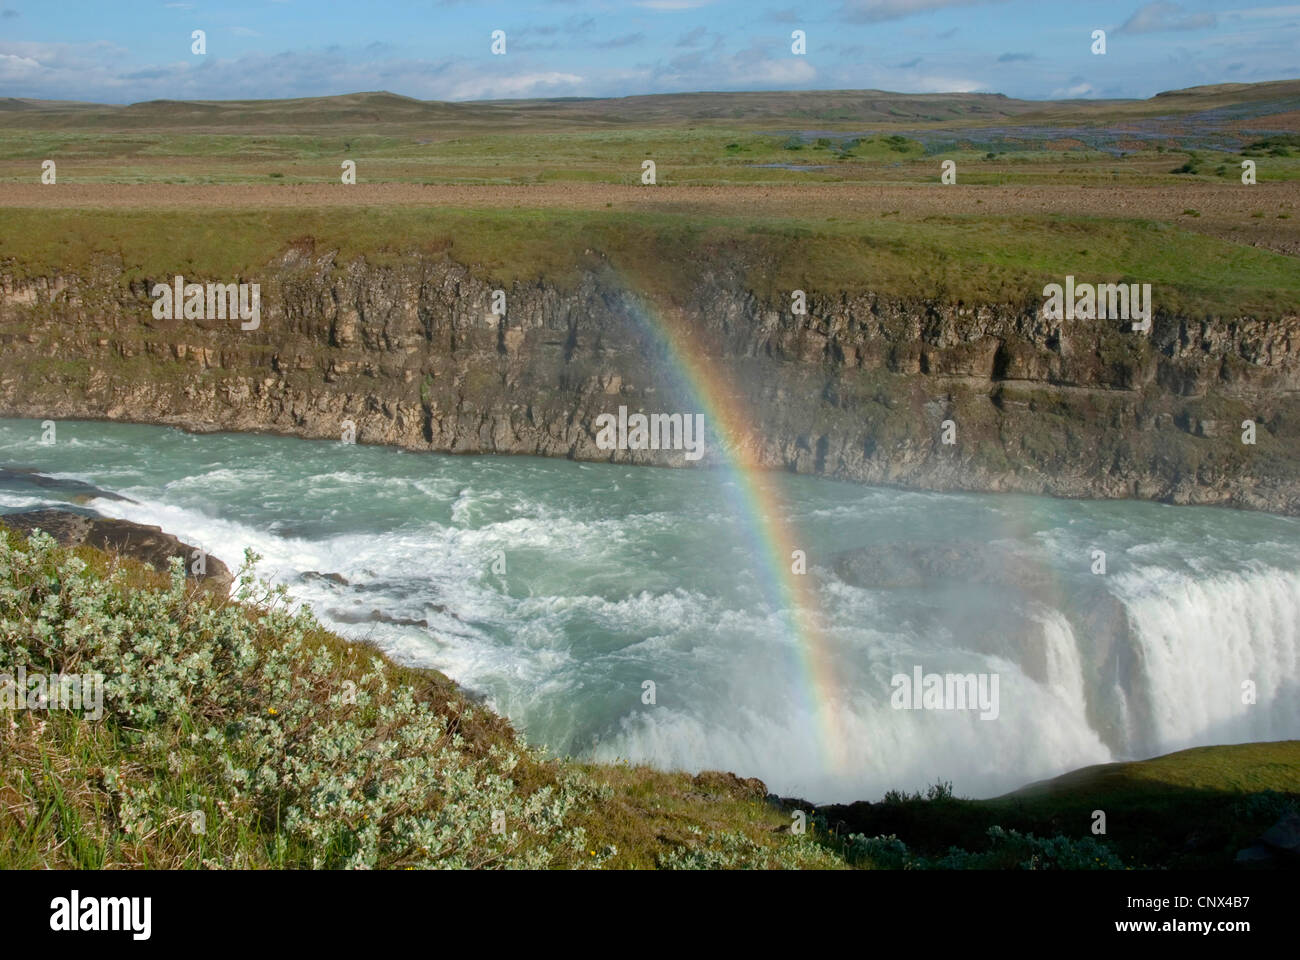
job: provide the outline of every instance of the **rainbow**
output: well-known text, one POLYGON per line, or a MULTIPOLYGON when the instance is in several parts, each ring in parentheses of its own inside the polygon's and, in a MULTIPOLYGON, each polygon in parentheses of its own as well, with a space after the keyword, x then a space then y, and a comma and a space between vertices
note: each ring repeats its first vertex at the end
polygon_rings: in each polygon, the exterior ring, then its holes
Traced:
POLYGON ((802 681, 795 686, 803 700, 801 713, 811 719, 808 734, 825 770, 831 773, 844 773, 849 750, 839 719, 844 701, 821 621, 821 604, 808 575, 794 573, 794 551, 806 550, 789 521, 792 511, 784 499, 776 473, 758 460, 760 445, 752 435, 753 417, 722 365, 708 353, 678 308, 649 305, 648 297, 633 297, 632 319, 662 350, 683 390, 704 414, 711 440, 720 441, 722 454, 720 467, 739 493, 737 508, 748 521, 745 528, 760 566, 766 592, 786 620, 794 641, 793 668, 802 681))

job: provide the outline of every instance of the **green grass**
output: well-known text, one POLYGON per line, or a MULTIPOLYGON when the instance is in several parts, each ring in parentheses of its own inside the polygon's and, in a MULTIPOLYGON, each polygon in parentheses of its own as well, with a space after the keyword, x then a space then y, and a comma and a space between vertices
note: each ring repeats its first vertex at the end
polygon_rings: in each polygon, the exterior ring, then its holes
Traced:
POLYGON ((686 216, 665 212, 371 208, 362 215, 343 209, 268 210, 184 215, 163 211, 32 210, 0 208, 0 269, 16 277, 86 274, 107 265, 119 283, 183 275, 197 279, 257 278, 291 244, 338 252, 340 264, 360 257, 379 265, 418 253, 450 256, 500 283, 544 279, 563 288, 594 263, 586 250, 595 249, 654 296, 689 297, 694 277, 720 254, 745 273, 754 292, 782 299, 794 288, 823 292, 875 292, 931 299, 1020 304, 1040 301, 1042 284, 1073 274, 1081 281, 1150 282, 1156 307, 1192 315, 1249 312, 1280 315, 1300 303, 1300 274, 1291 258, 1152 221, 1053 216, 928 216, 913 220, 893 217, 857 222, 765 217, 686 216))
POLYGON ((1300 740, 1198 747, 1139 762, 1107 764, 1084 768, 1051 780, 1025 787, 1003 798, 1001 802, 1034 804, 1056 802, 1068 794, 1072 800, 1085 803, 1110 797, 1139 798, 1160 797, 1172 789, 1214 793, 1243 794, 1267 791, 1300 794, 1300 740))
POLYGON ((716 122, 677 127, 629 125, 597 130, 539 130, 520 123, 502 124, 494 130, 450 131, 437 125, 400 135, 375 132, 374 124, 355 124, 345 133, 232 133, 224 130, 112 132, 0 128, 0 181, 35 182, 43 159, 56 160, 60 183, 256 183, 273 170, 283 171, 286 184, 338 182, 340 161, 355 160, 361 182, 436 183, 494 182, 522 184, 558 180, 609 183, 638 183, 643 159, 656 161, 660 183, 709 185, 754 183, 935 181, 941 160, 956 160, 962 184, 1167 184, 1232 181, 1239 178, 1241 157, 1257 158, 1262 183, 1300 179, 1300 150, 1274 136, 1238 153, 1209 150, 1135 150, 1120 157, 1095 149, 1052 150, 1032 141, 1017 142, 994 153, 967 144, 930 154, 919 140, 893 132, 852 130, 807 137, 716 122), (783 170, 775 164, 792 164, 809 169, 783 170))
POLYGON ((1300 809, 1300 740, 1193 748, 1148 760, 1088 767, 989 801, 952 797, 950 790, 932 789, 928 796, 892 793, 880 803, 823 808, 822 814, 843 833, 897 836, 912 854, 935 861, 954 847, 971 852, 969 866, 1013 866, 999 861, 1001 855, 1018 853, 990 843, 988 829, 995 827, 1025 835, 1104 841, 1108 851, 1127 867, 1229 868, 1237 851, 1249 845, 1287 810, 1300 809), (1094 811, 1105 812, 1105 835, 1093 835, 1094 811))
POLYGON ((283 170, 286 183, 337 182, 340 161, 354 159, 365 182, 488 182, 523 183, 560 180, 613 183, 639 183, 642 160, 653 159, 660 167, 660 183, 798 182, 810 179, 866 178, 878 164, 922 157, 922 144, 897 135, 821 138, 790 152, 787 137, 724 127, 701 129, 631 128, 596 132, 574 131, 547 133, 518 131, 450 137, 433 130, 418 138, 364 134, 328 136, 294 134, 236 135, 221 133, 171 133, 95 134, 47 131, 0 132, 0 177, 19 183, 46 158, 57 161, 61 183, 122 183, 165 182, 254 183, 270 169, 283 170), (838 165, 834 176, 762 167, 782 163, 838 165))

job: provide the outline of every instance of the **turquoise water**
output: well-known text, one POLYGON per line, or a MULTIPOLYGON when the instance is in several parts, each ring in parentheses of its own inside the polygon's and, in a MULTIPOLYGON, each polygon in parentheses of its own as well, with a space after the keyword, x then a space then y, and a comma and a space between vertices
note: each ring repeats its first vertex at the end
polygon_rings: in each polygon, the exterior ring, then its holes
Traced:
MULTIPOLYGON (((1300 737, 1300 521, 1265 514, 1141 503, 909 492, 774 474, 797 542, 809 555, 808 583, 826 630, 822 657, 840 689, 834 697, 812 685, 743 497, 727 473, 637 468, 522 457, 454 457, 268 436, 192 435, 161 427, 61 421, 54 445, 43 445, 38 421, 0 420, 0 464, 90 483, 134 500, 92 499, 86 509, 156 525, 236 566, 247 547, 265 557, 259 568, 339 632, 374 644, 400 661, 439 668, 513 720, 531 740, 563 753, 693 770, 717 768, 763 778, 772 790, 820 801, 876 798, 889 788, 916 789, 943 778, 968 795, 995 794, 1087 763, 1150 755, 1197 744, 1300 737), (834 572, 839 552, 867 548, 892 557, 900 544, 959 545, 987 560, 988 572, 908 585, 853 585, 834 572), (997 674, 1000 702, 996 720, 963 710, 899 710, 891 706, 891 677, 923 671, 997 674), (833 714, 842 764, 830 764, 814 705, 833 714), (996 573, 1001 566, 1040 572, 1031 584, 996 573), (1093 550, 1106 551, 1106 574, 1091 573, 1093 550), (655 682, 655 704, 641 702, 646 680, 655 682), (1245 681, 1255 684, 1255 703, 1242 702, 1245 681)), ((69 495, 16 480, 0 483, 0 511, 57 504, 69 495)))

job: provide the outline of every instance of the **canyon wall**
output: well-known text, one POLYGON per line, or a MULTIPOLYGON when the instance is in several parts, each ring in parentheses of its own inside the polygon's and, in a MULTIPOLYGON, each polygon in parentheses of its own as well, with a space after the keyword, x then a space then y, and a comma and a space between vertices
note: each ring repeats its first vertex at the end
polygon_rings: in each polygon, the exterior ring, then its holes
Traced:
MULTIPOLYGON (((704 466, 735 455, 760 465, 861 483, 1223 504, 1300 514, 1300 317, 1173 317, 1157 308, 1150 333, 1134 333, 1126 321, 1046 320, 1038 295, 1020 304, 975 305, 809 290, 807 315, 749 291, 733 259, 720 257, 673 294, 646 293, 590 250, 577 277, 559 286, 542 281, 509 285, 505 317, 492 315, 492 285, 470 267, 427 252, 384 265, 344 262, 308 246, 291 247, 261 273, 261 326, 244 332, 237 320, 155 320, 150 289, 171 276, 129 281, 110 258, 74 274, 30 278, 0 277, 0 416, 105 419, 176 425, 193 430, 267 431, 338 440, 351 420, 357 441, 428 451, 531 454, 678 466, 688 465, 681 451, 605 451, 597 447, 595 417, 607 412, 705 413, 709 431, 704 466), (1244 419, 1256 423, 1256 444, 1242 443, 1244 419), (956 442, 943 443, 944 421, 952 421, 956 442)), ((185 282, 230 281, 195 275, 185 282)))

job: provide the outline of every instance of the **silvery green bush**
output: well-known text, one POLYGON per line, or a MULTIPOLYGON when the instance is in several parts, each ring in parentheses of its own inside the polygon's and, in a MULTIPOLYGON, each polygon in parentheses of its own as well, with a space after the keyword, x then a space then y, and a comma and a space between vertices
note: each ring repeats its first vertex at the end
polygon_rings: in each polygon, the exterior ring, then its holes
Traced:
POLYGON ((124 743, 135 774, 104 768, 100 788, 112 797, 115 822, 128 836, 147 837, 168 829, 180 837, 199 810, 210 826, 192 842, 205 845, 205 866, 242 865, 219 854, 221 836, 254 834, 274 846, 268 858, 275 865, 327 868, 600 866, 609 853, 589 851, 574 816, 601 799, 601 791, 572 771, 560 770, 553 782, 526 791, 510 776, 525 758, 536 765, 544 759, 521 744, 470 750, 457 727, 469 717, 445 717, 391 677, 392 668, 377 656, 360 675, 323 641, 320 627, 306 610, 291 611, 286 594, 250 577, 256 558, 247 554, 237 603, 212 602, 188 587, 178 557, 166 589, 128 588, 121 568, 100 579, 42 532, 23 542, 0 535, 0 671, 101 673, 104 677, 104 718, 124 743), (140 769, 166 770, 169 777, 141 777, 140 769))
POLYGON ((820 869, 843 868, 845 863, 807 834, 788 834, 782 843, 772 846, 761 845, 741 832, 722 832, 709 835, 699 828, 691 828, 700 840, 700 846, 676 846, 658 856, 656 864, 660 869, 718 870, 723 869, 820 869))

